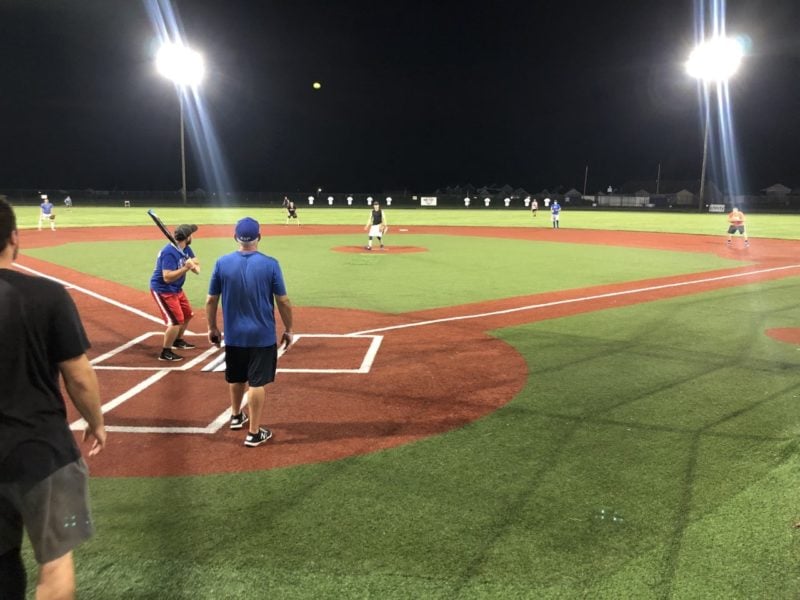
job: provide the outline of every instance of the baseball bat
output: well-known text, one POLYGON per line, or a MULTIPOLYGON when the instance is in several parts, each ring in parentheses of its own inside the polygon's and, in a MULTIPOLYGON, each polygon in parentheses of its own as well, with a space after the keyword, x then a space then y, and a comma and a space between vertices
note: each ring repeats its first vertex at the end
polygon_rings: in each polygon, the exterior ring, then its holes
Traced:
POLYGON ((186 256, 186 254, 180 247, 177 241, 172 234, 161 220, 153 210, 149 209, 147 213, 151 218, 167 239, 172 246, 179 251, 182 255, 186 256))

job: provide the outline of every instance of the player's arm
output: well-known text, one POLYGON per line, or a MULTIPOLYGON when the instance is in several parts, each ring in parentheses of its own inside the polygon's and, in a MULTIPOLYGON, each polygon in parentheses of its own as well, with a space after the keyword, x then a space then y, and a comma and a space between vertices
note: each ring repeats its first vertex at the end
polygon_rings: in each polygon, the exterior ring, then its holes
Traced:
POLYGON ((101 406, 99 388, 96 375, 86 355, 85 353, 75 358, 58 363, 58 368, 63 378, 68 395, 70 399, 82 417, 87 422, 87 426, 83 433, 83 440, 86 441, 90 437, 94 438, 89 456, 97 455, 104 447, 106 442, 106 434, 101 406))
POLYGON ((194 261, 188 258, 186 262, 183 266, 179 266, 177 269, 171 270, 166 269, 162 270, 162 279, 168 284, 177 280, 191 270, 194 265, 194 261))
POLYGON ((364 228, 365 231, 369 230, 369 229, 372 224, 373 218, 371 212, 370 215, 366 224, 364 228))
POLYGON ((219 346, 221 339, 221 334, 217 324, 217 316, 220 296, 208 294, 205 307, 207 322, 208 338, 210 343, 219 346))
POLYGON ((293 340, 293 317, 291 301, 287 295, 275 296, 275 299, 280 316, 285 330, 281 338, 281 344, 285 349, 289 347, 293 340))

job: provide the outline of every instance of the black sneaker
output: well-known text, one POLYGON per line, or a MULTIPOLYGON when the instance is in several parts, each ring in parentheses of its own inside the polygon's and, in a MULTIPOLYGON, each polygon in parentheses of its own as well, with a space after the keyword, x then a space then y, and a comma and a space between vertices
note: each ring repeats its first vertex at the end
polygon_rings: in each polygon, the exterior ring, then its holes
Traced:
POLYGON ((230 423, 230 430, 237 430, 241 429, 250 419, 243 411, 237 415, 232 415, 230 423))
POLYGON ((175 362, 183 360, 183 357, 175 353, 168 349, 163 349, 158 358, 158 360, 162 361, 175 362))
POLYGON ((176 339, 172 346, 173 349, 193 349, 197 347, 192 344, 181 338, 176 339))
POLYGON ((261 427, 259 428, 259 432, 255 434, 249 433, 248 434, 243 444, 248 447, 256 447, 268 441, 272 437, 272 433, 269 429, 261 427))

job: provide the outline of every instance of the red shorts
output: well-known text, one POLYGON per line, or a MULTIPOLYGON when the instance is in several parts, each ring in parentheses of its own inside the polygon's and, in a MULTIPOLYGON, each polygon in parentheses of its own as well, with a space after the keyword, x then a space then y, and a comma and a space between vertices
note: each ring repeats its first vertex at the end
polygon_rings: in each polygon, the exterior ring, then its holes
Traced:
POLYGON ((192 318, 193 312, 187 297, 183 291, 176 293, 161 293, 151 290, 151 293, 161 313, 166 325, 180 325, 192 318))

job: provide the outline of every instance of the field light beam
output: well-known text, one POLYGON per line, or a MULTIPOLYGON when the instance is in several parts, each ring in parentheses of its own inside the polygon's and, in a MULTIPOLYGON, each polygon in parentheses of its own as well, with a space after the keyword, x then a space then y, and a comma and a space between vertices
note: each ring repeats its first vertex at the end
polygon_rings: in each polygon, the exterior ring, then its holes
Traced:
POLYGON ((159 42, 160 48, 156 58, 158 72, 174 82, 181 104, 184 108, 188 135, 190 142, 200 166, 198 170, 205 189, 217 192, 220 197, 225 197, 225 193, 233 190, 232 182, 210 114, 200 93, 200 84, 207 72, 204 60, 200 53, 190 49, 185 42, 186 37, 176 11, 169 0, 143 0, 146 10, 159 42))
POLYGON ((726 0, 695 0, 695 37, 697 44, 685 64, 686 72, 698 80, 698 99, 704 126, 707 130, 708 150, 712 172, 723 193, 727 192, 734 204, 738 204, 736 197, 741 196, 743 188, 733 123, 733 115, 729 81, 739 69, 745 54, 745 45, 740 37, 728 37, 726 30, 726 0), (716 111, 711 109, 716 103, 716 111))

